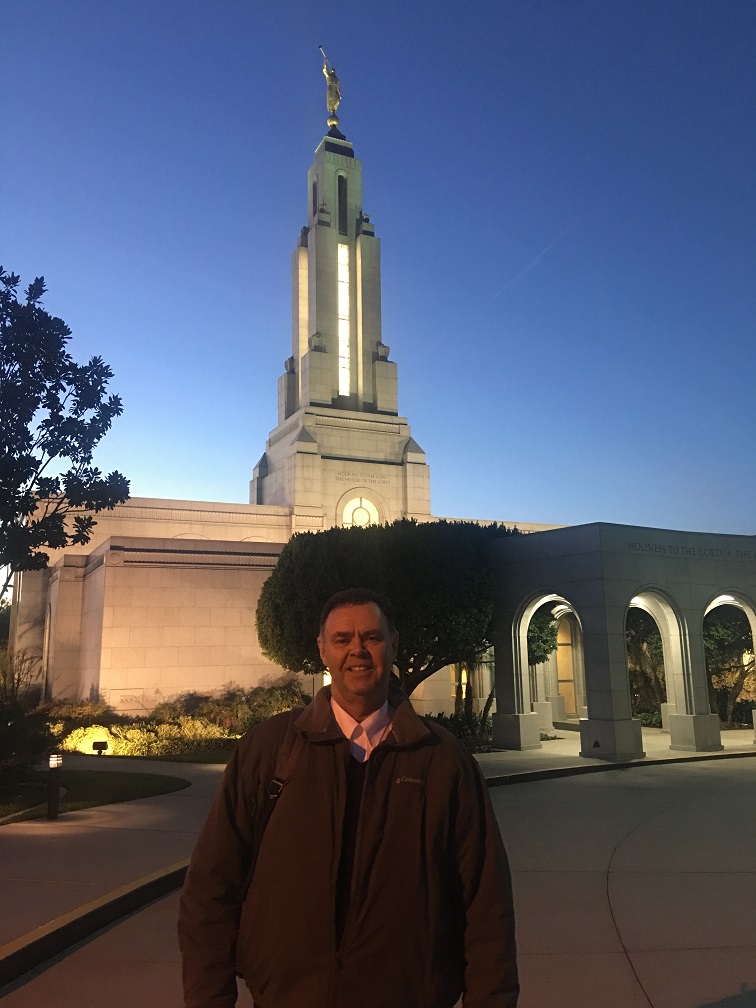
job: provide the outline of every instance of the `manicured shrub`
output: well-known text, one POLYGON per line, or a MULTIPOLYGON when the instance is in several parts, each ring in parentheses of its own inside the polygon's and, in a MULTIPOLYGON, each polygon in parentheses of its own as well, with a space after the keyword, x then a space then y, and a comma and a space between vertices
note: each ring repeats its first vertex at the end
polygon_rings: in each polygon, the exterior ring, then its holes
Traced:
POLYGON ((118 715, 106 705, 90 701, 57 703, 48 707, 52 733, 63 749, 93 754, 93 742, 107 742, 107 755, 154 756, 190 753, 232 748, 233 741, 255 724, 274 714, 307 704, 309 699, 293 676, 270 680, 250 689, 231 686, 216 694, 188 692, 161 704, 146 718, 128 718, 118 715))
POLYGON ((297 706, 305 706, 310 700, 295 677, 285 676, 278 679, 265 679, 257 686, 247 689, 231 684, 221 691, 210 694, 187 692, 159 705, 148 718, 152 722, 173 722, 184 716, 196 717, 210 722, 221 729, 221 734, 240 735, 259 722, 275 714, 283 712, 297 706))
POLYGON ((147 756, 170 755, 230 748, 231 741, 228 736, 219 734, 218 727, 202 718, 181 717, 175 722, 157 724, 149 722, 135 722, 110 726, 94 725, 74 729, 59 743, 64 750, 92 754, 94 742, 107 742, 107 755, 124 756, 147 756))
POLYGON ((163 702, 153 709, 149 717, 154 722, 167 722, 176 720, 178 717, 186 715, 192 716, 196 714, 199 706, 210 698, 210 694, 193 691, 186 691, 169 700, 163 702))
POLYGON ((52 723, 62 723, 70 731, 78 727, 86 727, 97 724, 106 726, 114 724, 124 723, 128 719, 122 715, 117 714, 111 706, 99 700, 80 700, 60 699, 48 703, 44 707, 48 720, 52 723))
POLYGON ((63 725, 64 730, 59 737, 58 745, 61 749, 67 751, 76 751, 88 754, 94 754, 93 743, 107 742, 108 747, 105 751, 111 756, 114 752, 115 741, 109 727, 102 725, 94 724, 74 728, 67 731, 63 725))

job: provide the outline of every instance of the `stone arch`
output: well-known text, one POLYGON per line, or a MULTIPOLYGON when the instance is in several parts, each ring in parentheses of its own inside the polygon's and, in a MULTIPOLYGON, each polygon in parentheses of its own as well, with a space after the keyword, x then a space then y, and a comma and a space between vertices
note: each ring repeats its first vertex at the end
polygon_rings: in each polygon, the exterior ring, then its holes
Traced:
POLYGON ((536 666, 535 676, 531 676, 527 660, 527 634, 532 617, 544 605, 553 604, 552 613, 559 622, 565 619, 570 620, 570 661, 576 698, 576 710, 568 713, 585 714, 585 681, 582 624, 575 605, 560 592, 544 589, 530 596, 517 610, 512 626, 513 642, 514 674, 522 714, 531 711, 538 714, 541 731, 552 730, 554 720, 561 721, 567 718, 567 698, 560 689, 559 678, 559 655, 542 666, 536 666))
POLYGON ((662 705, 662 723, 665 730, 669 730, 668 717, 670 713, 692 713, 690 649, 687 628, 685 621, 674 599, 656 585, 646 585, 638 590, 629 600, 624 617, 623 628, 626 627, 627 614, 632 607, 640 608, 654 619, 661 636, 667 699, 666 705, 662 705))
POLYGON ((356 486, 345 492, 339 499, 336 506, 334 518, 334 525, 339 526, 382 524, 386 523, 388 510, 384 499, 372 488, 361 486, 356 486), (370 520, 360 521, 349 520, 346 511, 348 506, 356 502, 352 511, 359 510, 361 518, 365 516, 362 512, 366 513, 370 520))
MULTIPOLYGON (((751 636, 751 652, 756 654, 756 607, 753 602, 745 593, 738 589, 728 589, 710 599, 703 612, 701 623, 701 631, 703 635, 703 620, 711 611, 722 606, 731 606, 741 609, 745 614, 749 624, 751 636)), ((756 727, 756 715, 754 715, 754 724, 756 727)), ((707 672, 707 687, 708 685, 708 669, 707 672)))
POLYGON ((721 605, 734 605, 740 608, 745 612, 749 622, 754 643, 756 644, 756 603, 748 597, 745 593, 738 589, 727 589, 711 598, 704 610, 703 616, 705 616, 712 610, 721 605))

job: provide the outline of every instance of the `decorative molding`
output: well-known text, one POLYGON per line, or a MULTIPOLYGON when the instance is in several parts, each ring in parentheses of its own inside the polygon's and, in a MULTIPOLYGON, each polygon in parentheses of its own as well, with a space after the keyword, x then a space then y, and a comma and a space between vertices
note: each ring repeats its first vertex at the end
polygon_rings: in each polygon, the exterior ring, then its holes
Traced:
POLYGON ((224 524, 247 525, 275 525, 287 528, 291 515, 248 514, 232 511, 203 511, 155 508, 147 507, 131 507, 127 505, 118 505, 111 514, 100 517, 99 522, 115 520, 148 519, 181 523, 204 523, 213 525, 224 524))
POLYGON ((318 415, 315 419, 318 426, 333 427, 350 427, 378 433, 406 436, 402 430, 405 425, 392 421, 380 421, 348 417, 334 417, 318 415))
POLYGON ((159 565, 200 567, 211 566, 228 566, 258 568, 273 568, 278 560, 278 555, 255 553, 236 553, 201 551, 197 552, 183 551, 134 550, 132 554, 124 558, 125 566, 155 566, 159 565))

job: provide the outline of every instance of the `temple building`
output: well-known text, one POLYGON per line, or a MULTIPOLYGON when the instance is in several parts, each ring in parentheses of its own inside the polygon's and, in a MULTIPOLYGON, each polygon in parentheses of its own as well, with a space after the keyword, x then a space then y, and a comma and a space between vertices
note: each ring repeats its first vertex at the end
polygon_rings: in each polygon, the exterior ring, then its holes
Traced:
MULTIPOLYGON (((393 521, 400 518, 432 521, 429 465, 399 408, 398 370, 381 330, 380 240, 362 202, 362 167, 335 114, 340 98, 335 72, 328 71, 328 131, 319 144, 306 181, 307 216, 292 256, 292 344, 278 386, 278 419, 251 477, 248 504, 137 498, 99 515, 90 543, 53 552, 48 569, 26 573, 15 583, 11 646, 40 658, 45 697, 101 698, 122 712, 145 713, 163 700, 188 690, 210 691, 231 683, 248 686, 282 671, 263 656, 256 636, 255 613, 260 590, 288 539, 297 532, 393 521)), ((498 582, 494 632, 496 702, 494 747, 534 749, 554 726, 580 731, 583 756, 616 761, 643 756, 641 726, 632 716, 624 625, 631 606, 639 607, 654 617, 662 637, 667 698, 661 713, 673 750, 708 751, 720 749, 719 718, 710 711, 702 629, 704 616, 719 605, 736 605, 746 613, 756 637, 756 538, 595 523, 570 528, 523 523, 504 516, 498 520, 532 534, 499 539, 492 546, 498 582), (527 633, 531 617, 545 605, 558 625, 558 650, 545 664, 527 667, 527 633)), ((455 698, 451 670, 440 670, 412 694, 420 714, 452 709, 455 698)), ((478 671, 474 693, 482 701, 491 685, 478 671)), ((323 676, 304 680, 314 693, 323 676)))
MULTIPOLYGON (((296 532, 393 521, 402 517, 431 521, 430 467, 405 418, 399 415, 398 373, 381 329, 380 241, 362 203, 362 165, 332 112, 307 177, 305 219, 292 256, 292 345, 278 387, 278 421, 252 474, 248 504, 131 497, 126 503, 99 515, 90 543, 52 552, 48 570, 26 573, 16 581, 12 635, 13 646, 41 657, 46 697, 99 697, 120 711, 142 713, 181 691, 209 691, 230 683, 248 686, 282 671, 262 655, 256 636, 255 613, 259 592, 283 545, 296 532)), ((454 704, 450 674, 440 672, 412 695, 422 713, 450 708, 454 704)), ((522 531, 552 527, 519 523, 522 531)), ((305 682, 314 691, 322 676, 305 682)))

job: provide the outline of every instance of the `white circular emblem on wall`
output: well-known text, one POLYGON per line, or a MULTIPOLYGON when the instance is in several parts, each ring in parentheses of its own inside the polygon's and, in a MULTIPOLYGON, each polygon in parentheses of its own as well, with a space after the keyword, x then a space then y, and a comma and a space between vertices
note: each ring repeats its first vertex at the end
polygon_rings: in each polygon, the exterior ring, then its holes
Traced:
POLYGON ((360 496, 352 498, 344 505, 342 512, 342 525, 346 527, 355 526, 363 527, 372 524, 380 524, 380 516, 377 507, 369 498, 360 496))

